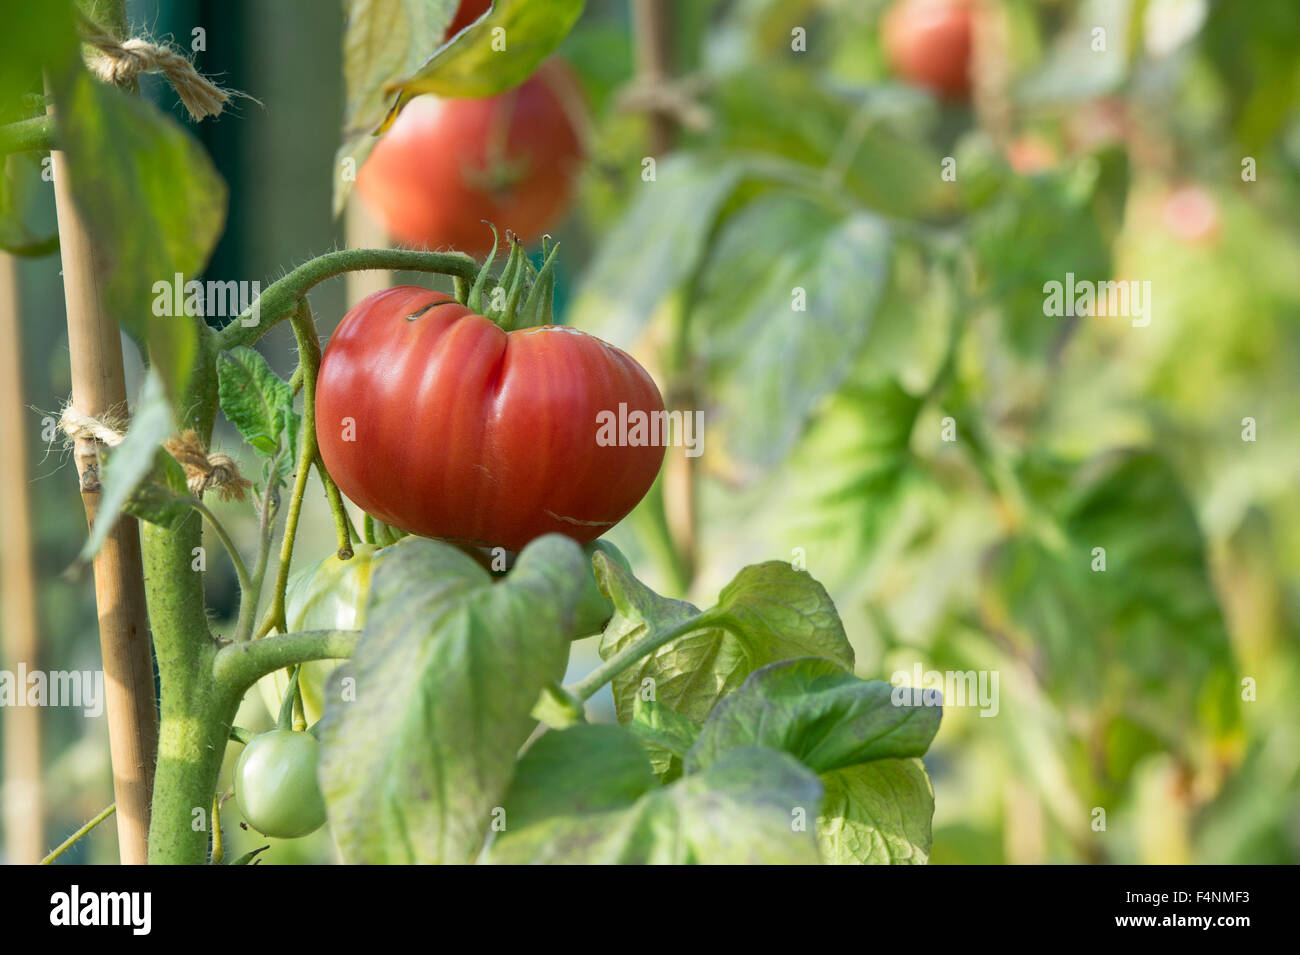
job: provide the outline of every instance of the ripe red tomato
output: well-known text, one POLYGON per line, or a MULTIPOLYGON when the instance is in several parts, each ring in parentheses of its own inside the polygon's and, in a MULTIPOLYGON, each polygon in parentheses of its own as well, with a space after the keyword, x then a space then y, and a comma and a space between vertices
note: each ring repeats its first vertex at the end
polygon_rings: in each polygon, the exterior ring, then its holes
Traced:
POLYGON ((972 12, 970 0, 900 0, 886 12, 881 24, 883 45, 888 59, 895 72, 906 80, 928 88, 944 98, 956 99, 968 97, 970 90, 972 12))
POLYGON ((323 461, 343 492, 367 512, 386 523, 419 534, 517 550, 543 533, 559 532, 583 544, 600 536, 630 511, 652 485, 663 458, 664 445, 599 444, 598 413, 626 411, 628 423, 664 411, 657 385, 633 358, 602 341, 568 326, 539 326, 508 332, 442 293, 404 285, 375 293, 359 303, 343 319, 324 352, 316 390, 316 425, 323 461))
POLYGON ((444 42, 486 13, 493 0, 462 0, 455 16, 445 32, 444 42))
POLYGON ((358 175, 357 190, 363 201, 382 219, 393 236, 408 243, 436 248, 449 247, 480 257, 491 247, 491 235, 483 220, 514 232, 524 244, 536 239, 557 222, 569 206, 583 154, 572 111, 582 96, 570 70, 559 61, 549 61, 519 87, 493 98, 446 100, 427 95, 413 98, 379 141, 358 175))

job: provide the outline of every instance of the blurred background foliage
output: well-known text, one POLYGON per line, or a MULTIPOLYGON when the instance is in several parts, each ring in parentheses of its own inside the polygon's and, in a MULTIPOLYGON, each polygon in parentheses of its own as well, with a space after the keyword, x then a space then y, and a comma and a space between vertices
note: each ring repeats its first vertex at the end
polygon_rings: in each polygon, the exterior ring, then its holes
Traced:
MULTIPOLYGON (((651 183, 642 179, 648 118, 623 104, 636 65, 626 2, 593 0, 560 51, 582 78, 593 118, 580 202, 564 225, 558 314, 638 355, 671 397, 685 395, 706 413, 705 452, 697 461, 697 552, 686 562, 666 538, 662 488, 611 535, 656 590, 707 602, 741 565, 772 557, 802 561, 836 598, 865 678, 921 669, 995 671, 1001 689, 997 716, 951 706, 926 762, 935 783, 934 863, 1300 861, 1300 674, 1300 419, 1295 410, 1300 367, 1300 8, 1291 0, 987 0, 978 22, 973 100, 947 103, 891 77, 879 41, 884 0, 677 0, 673 22, 674 69, 684 124, 651 183), (1151 319, 1044 316, 1043 284, 1066 278, 1151 282, 1151 319), (1096 27, 1106 29, 1107 52, 1090 49, 1096 27), (794 289, 805 290, 807 311, 791 310, 794 289), (1254 419, 1257 441, 1243 441, 1244 418, 1254 419)), ((198 68, 261 100, 193 128, 231 188, 229 222, 206 277, 263 281, 345 241, 330 202, 342 102, 340 6, 305 0, 131 0, 131 24, 186 46, 194 25, 208 30, 198 68)), ((33 474, 45 667, 93 668, 97 655, 92 588, 65 576, 85 531, 67 452, 40 443, 33 474)), ((53 842, 112 799, 103 722, 47 711, 47 809, 53 842)), ((22 264, 26 383, 30 406, 52 412, 70 391, 57 257, 22 264)), ((53 204, 32 163, 9 174, 25 185, 23 215, 34 235, 53 231, 53 204)), ((322 496, 310 493, 298 552, 303 563, 334 548, 322 496)), ((220 628, 236 609, 234 574, 217 559, 208 568, 210 606, 220 628)), ((274 844, 267 861, 330 860, 326 836, 274 844)), ((312 293, 325 336, 350 304, 341 281, 312 293)), ((263 349, 282 372, 292 367, 292 340, 286 327, 268 335, 263 349)), ((115 859, 111 826, 74 850, 83 862, 115 859)), ((143 92, 179 117, 173 92, 148 78, 143 92)), ((239 721, 256 729, 271 722, 253 693, 239 721)), ((221 517, 252 540, 252 516, 224 505, 221 517)), ((575 648, 575 672, 595 664, 591 642, 575 648)), ((229 855, 261 843, 234 830, 229 855)))

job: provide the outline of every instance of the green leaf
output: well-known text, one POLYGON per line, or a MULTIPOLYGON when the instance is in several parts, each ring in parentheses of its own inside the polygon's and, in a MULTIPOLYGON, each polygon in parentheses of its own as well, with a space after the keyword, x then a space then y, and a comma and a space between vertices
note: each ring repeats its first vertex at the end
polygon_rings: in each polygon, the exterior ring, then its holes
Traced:
POLYGON ((992 589, 1007 605, 995 612, 1009 613, 1041 659, 1042 677, 1054 700, 1074 700, 1095 712, 1123 713, 1173 746, 1193 727, 1206 726, 1224 734, 1240 721, 1232 648, 1207 567, 1206 549, 1191 501, 1171 465, 1155 451, 1106 454, 1075 468, 1060 462, 1030 461, 1022 470, 1022 480, 1046 515, 1055 520, 1063 539, 1057 543, 1027 534, 1008 539, 989 566, 992 589))
POLYGON ((109 452, 110 462, 100 477, 102 484, 99 507, 91 532, 79 556, 82 561, 90 560, 99 550, 141 483, 149 477, 155 466, 160 445, 175 431, 170 409, 159 375, 151 368, 142 383, 131 422, 120 444, 109 452))
POLYGON ((1044 314, 1044 284, 1050 281, 1065 282, 1068 273, 1090 281, 1106 280, 1112 275, 1112 243, 1121 226, 1128 181, 1127 157, 1122 150, 1111 149, 1035 177, 1011 177, 1001 195, 972 220, 972 245, 990 284, 986 294, 998 302, 1009 343, 1022 354, 1044 355, 1068 319, 1044 314))
POLYGON ((530 713, 544 686, 563 677, 569 646, 569 626, 585 566, 579 546, 559 535, 547 535, 527 545, 509 576, 497 584, 473 559, 450 545, 411 536, 387 549, 385 562, 375 572, 363 634, 352 660, 336 672, 321 726, 322 757, 320 777, 334 836, 346 861, 362 863, 463 863, 475 858, 509 784, 517 752, 536 724, 530 713), (354 692, 339 693, 344 678, 355 680, 354 692))
POLYGON ((74 63, 77 49, 70 2, 36 3, 13 2, 3 5, 3 49, 0 58, 0 122, 12 122, 35 115, 42 110, 30 107, 24 101, 24 97, 42 94, 42 73, 47 70, 53 75, 61 75, 74 63))
POLYGON ((611 232, 605 235, 596 256, 585 274, 568 315, 567 323, 612 342, 628 345, 638 337, 658 304, 689 278, 705 254, 709 238, 725 204, 742 180, 743 164, 694 154, 668 156, 657 163, 656 180, 639 183, 640 195, 611 232))
POLYGON ((890 233, 877 218, 859 213, 837 222, 806 203, 791 209, 792 200, 778 195, 757 200, 727 222, 702 284, 699 307, 691 314, 701 337, 717 343, 708 350, 714 397, 720 411, 714 430, 721 435, 729 456, 763 471, 780 462, 803 433, 816 407, 843 384, 868 340, 887 280, 891 246, 890 233), (715 328, 728 330, 725 340, 713 337, 715 328), (779 250, 769 248, 775 240, 783 243, 779 250))
POLYGON ((939 177, 940 155, 927 143, 936 113, 918 98, 902 98, 878 87, 850 92, 819 80, 819 72, 800 67, 782 69, 765 60, 761 66, 746 68, 722 77, 711 91, 710 104, 716 120, 705 140, 715 148, 760 153, 789 160, 802 174, 844 200, 844 208, 858 204, 893 215, 920 218, 943 211, 951 190, 939 177))
MULTIPOLYGON (((361 166, 374 144, 374 132, 383 122, 395 98, 390 86, 415 72, 442 43, 444 35, 459 6, 459 0, 345 0, 345 30, 343 40, 343 63, 345 90, 343 137, 336 166, 342 170, 345 160, 351 160, 353 172, 361 166)), ((335 180, 334 204, 336 213, 341 210, 352 180, 340 174, 335 180)))
POLYGON ((648 752, 653 771, 664 782, 670 782, 682 774, 684 758, 696 739, 700 728, 687 718, 656 701, 643 699, 639 694, 633 698, 632 716, 626 727, 640 739, 648 752))
POLYGON ((217 357, 218 391, 222 411, 245 439, 262 456, 269 457, 275 454, 284 436, 295 437, 300 418, 293 410, 293 396, 291 386, 276 375, 262 355, 252 348, 241 346, 231 351, 221 352, 217 357))
POLYGON ((625 808, 646 793, 658 790, 660 785, 651 772, 644 749, 622 728, 607 724, 582 724, 559 730, 551 730, 539 737, 520 759, 504 804, 506 809, 505 832, 514 832, 561 815, 581 815, 625 808), (581 771, 575 772, 576 764, 581 764, 581 771))
POLYGON ((108 268, 103 302, 109 314, 146 350, 150 364, 158 371, 169 398, 179 396, 191 371, 197 349, 197 317, 157 313, 155 283, 173 284, 177 275, 193 277, 204 269, 225 225, 227 190, 209 157, 194 137, 151 104, 95 81, 78 69, 56 89, 58 136, 66 155, 73 196, 95 241, 97 259, 108 268))
POLYGON ((673 864, 815 864, 820 860, 810 831, 800 831, 797 822, 814 814, 823 794, 818 779, 788 756, 765 749, 738 750, 703 773, 682 779, 663 789, 657 786, 641 744, 627 731, 613 726, 577 726, 545 734, 522 756, 505 804, 506 827, 491 846, 485 858, 494 863, 673 864))
POLYGON ((688 774, 711 765, 730 749, 753 745, 765 746, 791 753, 816 772, 821 773, 875 760, 919 756, 926 751, 939 727, 942 708, 915 700, 910 695, 895 701, 896 688, 882 681, 863 681, 848 670, 826 659, 804 658, 769 665, 751 674, 742 687, 719 703, 705 723, 685 762, 688 774))
MULTIPOLYGON (((718 604, 701 619, 701 627, 669 642, 620 674, 613 680, 613 691, 620 722, 630 720, 635 696, 653 698, 691 720, 702 722, 719 700, 740 685, 751 672, 769 663, 810 655, 822 656, 852 668, 854 655, 829 595, 809 574, 776 561, 744 568, 721 593, 718 604)), ((615 603, 615 614, 602 637, 599 654, 607 660, 646 633, 678 625, 699 612, 691 604, 659 597, 622 569, 598 554, 593 562, 602 588, 615 603)))
POLYGON ((1054 45, 1042 59, 1042 69, 1017 84, 1016 98, 1028 106, 1041 108, 1046 105, 1068 105, 1087 100, 1095 100, 1115 92, 1128 76, 1135 34, 1134 0, 1085 0, 1076 6, 1074 20, 1056 33, 1054 45), (1107 46, 1104 51, 1094 50, 1093 43, 1097 30, 1104 31, 1107 46))
POLYGON ((825 861, 835 863, 924 863, 928 858, 933 801, 932 789, 919 757, 927 751, 938 729, 943 709, 907 695, 895 701, 896 688, 882 681, 863 681, 842 667, 824 659, 808 658, 769 665, 752 674, 742 687, 721 702, 706 721, 684 763, 689 774, 711 766, 737 749, 758 745, 787 752, 821 775, 827 793, 817 822, 825 861))
POLYGON ((924 864, 928 862, 932 839, 931 822, 934 810, 933 788, 920 758, 884 759, 852 766, 822 774, 825 793, 817 825, 818 840, 824 862, 831 864, 924 864))
POLYGON ((439 49, 411 76, 396 84, 406 97, 427 93, 450 98, 479 98, 493 96, 517 86, 529 77, 546 56, 555 50, 577 21, 584 7, 584 0, 494 0, 490 11, 439 49), (505 43, 504 49, 496 48, 497 37, 505 43))

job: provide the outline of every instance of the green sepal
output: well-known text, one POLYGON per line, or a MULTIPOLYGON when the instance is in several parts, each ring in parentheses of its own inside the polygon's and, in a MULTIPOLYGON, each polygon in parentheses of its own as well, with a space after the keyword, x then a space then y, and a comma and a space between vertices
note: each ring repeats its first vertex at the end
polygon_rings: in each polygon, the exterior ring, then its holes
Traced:
POLYGON ((499 235, 494 224, 485 222, 491 230, 494 236, 493 245, 469 292, 466 302, 466 306, 476 313, 481 315, 485 313, 482 307, 483 292, 486 287, 499 243, 499 235))
POLYGON ((544 262, 519 313, 515 328, 526 328, 554 324, 552 306, 555 285, 554 272, 554 263, 559 247, 558 242, 547 251, 545 238, 543 242, 544 262))

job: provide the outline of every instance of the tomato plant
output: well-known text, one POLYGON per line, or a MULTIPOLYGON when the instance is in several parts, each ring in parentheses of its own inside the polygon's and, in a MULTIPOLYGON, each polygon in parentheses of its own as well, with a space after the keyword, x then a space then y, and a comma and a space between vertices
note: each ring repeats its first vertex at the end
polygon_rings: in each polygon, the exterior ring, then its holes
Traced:
POLYGON ((319 760, 319 743, 310 733, 274 730, 252 739, 245 747, 237 763, 234 776, 235 797, 246 820, 253 828, 267 836, 287 839, 303 837, 320 828, 326 820, 325 806, 316 777, 319 760))
POLYGON ((654 426, 664 408, 657 386, 636 361, 622 351, 570 327, 548 326, 506 330, 446 295, 409 285, 378 292, 362 301, 341 322, 322 358, 317 391, 316 425, 325 464, 343 492, 367 512, 392 525, 419 534, 517 550, 541 534, 559 531, 583 544, 603 534, 626 515, 652 485, 664 453, 663 443, 652 444, 648 432, 607 440, 600 430, 603 414, 654 426))
MULTIPOLYGON (((584 4, 581 0, 344 0, 342 124, 332 94, 249 84, 273 122, 246 123, 202 68, 221 73, 226 35, 193 33, 195 59, 130 32, 123 0, 10 4, 0 40, 0 347, 5 496, 34 495, 41 568, 77 566, 26 602, 12 570, 33 548, 18 520, 0 561, 5 613, 40 607, 56 634, 34 649, 35 622, 18 620, 19 661, 87 655, 80 636, 99 624, 111 774, 68 747, 70 718, 53 720, 58 827, 115 798, 67 844, 156 863, 247 862, 256 836, 322 836, 273 846, 262 859, 363 863, 785 863, 1289 861, 1297 760, 1270 729, 1300 715, 1267 674, 1296 672, 1286 526, 1293 524, 1296 356, 1294 36, 1286 2, 1072 4, 938 0, 687 3, 584 4), (42 407, 40 448, 67 437, 88 522, 69 514, 66 486, 21 470, 23 408, 42 407), (404 248, 373 248, 350 201, 369 202, 404 248), (193 122, 230 110, 199 137, 173 115, 173 91, 193 122), (268 243, 287 270, 261 284, 268 243), (111 817, 120 838, 77 840, 111 817), (12 338, 21 305, 33 343, 12 338), (64 308, 67 336, 40 317, 64 308), (98 617, 73 593, 94 586, 98 617)), ((10 723, 21 682, 0 669, 4 756, 37 764, 9 793, 42 779, 40 722, 10 723)), ((38 859, 48 846, 39 820, 5 818, 5 854, 38 859)), ((326 53, 267 34, 280 75, 303 77, 326 53)), ((158 32, 187 36, 177 18, 206 5, 168 4, 158 32)), ((228 75, 262 79, 255 56, 228 75)))
POLYGON ((445 99, 432 96, 418 96, 407 105, 361 169, 357 183, 359 193, 399 240, 432 248, 450 247, 481 256, 490 246, 490 236, 482 222, 493 222, 530 243, 558 221, 569 206, 583 154, 577 122, 582 96, 570 70, 560 61, 549 61, 519 87, 495 97, 479 99, 445 99))

